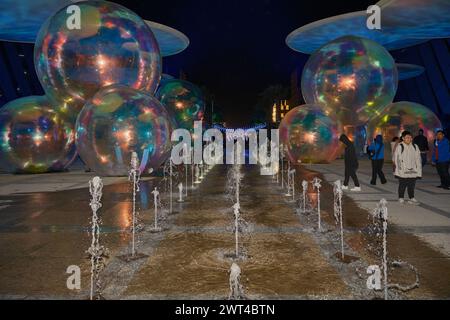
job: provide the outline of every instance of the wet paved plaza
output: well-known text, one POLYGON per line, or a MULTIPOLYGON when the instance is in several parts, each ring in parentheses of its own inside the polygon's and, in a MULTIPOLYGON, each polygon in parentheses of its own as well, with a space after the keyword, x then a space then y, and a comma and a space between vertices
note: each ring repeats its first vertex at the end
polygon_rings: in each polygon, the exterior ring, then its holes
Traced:
MULTIPOLYGON (((174 203, 174 213, 166 215, 161 234, 149 232, 154 218, 151 190, 156 186, 163 187, 165 183, 159 178, 145 178, 136 202, 145 229, 138 234, 138 251, 149 257, 127 263, 117 257, 130 251, 131 185, 124 179, 113 179, 104 187, 101 212, 103 220, 101 242, 110 250, 106 268, 100 275, 105 299, 214 299, 227 298, 229 293, 229 269, 233 261, 234 243, 232 202, 226 192, 228 166, 215 166, 195 190, 189 189, 186 203, 174 203)), ((318 233, 314 214, 302 215, 297 212, 296 205, 272 176, 261 176, 257 166, 241 166, 244 174, 240 196, 242 216, 249 228, 241 237, 241 249, 244 255, 236 261, 242 270, 241 279, 247 299, 373 299, 381 296, 367 289, 365 269, 371 264, 379 264, 378 258, 366 249, 371 239, 363 233, 368 222, 368 211, 359 207, 353 199, 344 196, 345 249, 355 261, 343 262, 335 256, 340 249, 338 230, 334 223, 332 208, 333 196, 331 185, 324 182, 322 189, 322 205, 323 231, 318 233)), ((0 198, 0 295, 4 298, 62 298, 87 299, 89 290, 90 264, 86 251, 90 244, 89 227, 90 215, 88 181, 90 174, 80 174, 70 190, 49 191, 18 194, 3 193, 0 198), (69 290, 66 285, 67 275, 66 270, 71 264, 81 267, 81 290, 69 290)), ((406 292, 391 289, 391 298, 450 298, 450 259, 418 237, 394 225, 389 225, 388 252, 394 258, 409 262, 419 271, 420 287, 406 292)), ((414 274, 407 270, 390 270, 390 280, 404 284, 414 282, 414 274)), ((302 179, 312 180, 314 176, 324 177, 319 173, 297 168, 297 191, 302 179)), ((52 180, 67 178, 68 173, 49 175, 52 180)), ((161 189, 166 209, 169 196, 161 189)))

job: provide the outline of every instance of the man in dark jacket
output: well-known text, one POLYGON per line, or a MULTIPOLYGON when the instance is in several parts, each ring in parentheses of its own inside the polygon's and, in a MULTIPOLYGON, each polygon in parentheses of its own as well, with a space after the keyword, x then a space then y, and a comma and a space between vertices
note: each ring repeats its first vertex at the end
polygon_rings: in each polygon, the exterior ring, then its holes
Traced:
POLYGON ((450 147, 449 140, 445 136, 443 131, 439 130, 436 135, 435 148, 432 157, 433 163, 436 165, 437 171, 440 177, 441 184, 438 188, 443 188, 450 191, 450 177, 449 173, 450 155, 450 147))
POLYGON ((419 132, 418 136, 416 136, 413 140, 413 144, 417 145, 419 148, 422 162, 422 166, 426 166, 425 165, 427 162, 427 154, 429 150, 428 140, 427 139, 424 135, 424 133, 423 129, 420 129, 419 132))
POLYGON ((344 144, 345 148, 344 160, 345 164, 345 176, 343 185, 342 189, 347 191, 348 187, 349 179, 351 177, 354 183, 355 187, 350 190, 353 191, 361 191, 360 185, 357 177, 356 172, 359 166, 355 148, 354 145, 345 134, 342 134, 339 140, 344 144))
POLYGON ((369 184, 376 185, 377 174, 378 175, 382 184, 388 183, 382 170, 384 162, 384 146, 383 139, 382 135, 377 135, 373 143, 368 146, 368 151, 371 155, 370 157, 372 161, 372 178, 369 184))

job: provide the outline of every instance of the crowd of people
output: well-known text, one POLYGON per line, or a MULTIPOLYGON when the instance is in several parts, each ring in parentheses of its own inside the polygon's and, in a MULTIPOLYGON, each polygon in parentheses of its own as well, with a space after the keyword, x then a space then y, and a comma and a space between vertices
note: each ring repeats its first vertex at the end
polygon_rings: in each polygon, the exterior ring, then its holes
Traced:
MULTIPOLYGON (((420 129, 418 135, 413 138, 412 132, 406 131, 402 132, 401 137, 395 137, 391 142, 393 173, 398 180, 398 197, 401 204, 405 203, 405 192, 407 192, 409 198, 408 203, 415 205, 419 204, 415 197, 415 189, 416 181, 422 178, 422 168, 427 165, 430 148, 427 138, 424 134, 424 130, 420 129)), ((437 173, 440 178, 440 184, 437 188, 442 188, 446 190, 450 190, 450 176, 449 172, 450 160, 450 143, 443 130, 438 130, 431 150, 432 154, 432 165, 436 167, 437 173)), ((343 144, 345 148, 344 158, 345 168, 345 175, 343 185, 343 190, 348 190, 350 178, 353 180, 354 187, 349 190, 357 192, 362 190, 358 179, 357 172, 359 165, 357 154, 353 142, 343 133, 339 139, 343 144)), ((371 160, 372 168, 372 176, 370 182, 371 185, 376 185, 378 177, 382 185, 386 184, 387 180, 383 171, 385 156, 385 147, 382 135, 377 135, 373 141, 367 145, 366 150, 371 160)))

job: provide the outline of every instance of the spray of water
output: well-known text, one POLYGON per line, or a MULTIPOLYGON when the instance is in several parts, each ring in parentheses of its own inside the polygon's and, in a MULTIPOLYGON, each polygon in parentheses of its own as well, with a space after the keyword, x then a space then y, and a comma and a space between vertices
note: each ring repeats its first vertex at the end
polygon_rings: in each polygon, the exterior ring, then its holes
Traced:
POLYGON ((241 182, 244 176, 242 172, 241 171, 241 166, 237 164, 234 164, 228 172, 227 175, 226 191, 227 197, 234 203, 238 203, 240 206, 240 192, 241 182))
POLYGON ((183 184, 180 182, 178 185, 179 197, 177 201, 177 202, 181 203, 184 202, 183 195, 184 194, 183 191, 183 184))
POLYGON ((305 180, 303 180, 301 186, 302 184, 302 191, 301 195, 297 201, 297 211, 298 213, 306 215, 312 212, 313 212, 313 205, 309 196, 308 195, 308 191, 309 183, 305 180))
POLYGON ((200 178, 200 167, 197 163, 197 165, 195 165, 195 182, 193 183, 198 184, 200 184, 201 183, 200 178))
POLYGON ((139 185, 140 177, 141 173, 139 167, 139 162, 138 157, 136 152, 132 152, 131 159, 129 175, 129 180, 132 184, 132 191, 133 195, 132 202, 132 224, 131 229, 132 233, 132 237, 131 256, 135 256, 136 249, 135 248, 136 228, 138 224, 137 218, 136 205, 136 195, 139 190, 139 185))
POLYGON ((369 247, 376 255, 381 256, 383 273, 384 291, 384 297, 386 301, 389 298, 388 293, 388 289, 396 289, 405 292, 413 289, 419 287, 419 275, 417 269, 412 265, 407 262, 396 260, 390 262, 388 258, 387 245, 388 215, 387 203, 386 199, 381 199, 374 210, 372 212, 372 224, 369 230, 369 234, 375 235, 375 241, 381 238, 381 244, 375 245, 375 248, 381 248, 375 251, 373 247, 369 247), (390 265, 395 268, 402 267, 407 267, 415 273, 415 282, 409 285, 393 284, 388 284, 388 270, 390 265))
POLYGON ((103 183, 101 179, 97 176, 89 181, 89 189, 91 197, 90 205, 92 212, 91 226, 90 230, 91 236, 91 245, 86 252, 90 255, 91 265, 90 294, 90 300, 101 298, 101 291, 100 272, 105 268, 105 260, 108 256, 108 249, 100 244, 100 232, 101 218, 98 212, 102 205, 101 203, 103 183))
POLYGON ((239 227, 240 211, 239 213, 240 207, 238 203, 237 202, 234 206, 233 204, 233 209, 235 220, 234 230, 235 234, 235 254, 236 258, 239 257, 239 227))
POLYGON ((173 213, 173 189, 174 179, 175 181, 177 177, 178 179, 178 174, 179 173, 174 170, 175 166, 173 163, 172 158, 169 158, 166 162, 164 166, 164 171, 168 181, 169 187, 165 190, 168 192, 169 196, 169 214, 173 213))
POLYGON ((341 248, 341 255, 343 260, 344 258, 344 243, 343 222, 342 197, 343 193, 341 181, 337 180, 334 184, 333 190, 334 196, 334 215, 336 224, 340 224, 340 228, 341 248))
POLYGON ((159 232, 162 230, 160 226, 158 226, 158 219, 159 221, 158 212, 158 208, 161 208, 160 195, 159 197, 160 194, 157 188, 156 186, 152 192, 154 199, 154 225, 151 229, 152 232, 159 232))
POLYGON ((238 300, 245 299, 244 290, 242 285, 240 281, 241 274, 241 270, 239 266, 235 263, 231 264, 229 282, 230 287, 229 300, 238 300))
POLYGON ((318 223, 318 230, 320 233, 321 229, 321 217, 320 198, 320 193, 321 183, 321 179, 317 177, 316 177, 311 181, 314 190, 316 190, 317 194, 317 205, 318 223))

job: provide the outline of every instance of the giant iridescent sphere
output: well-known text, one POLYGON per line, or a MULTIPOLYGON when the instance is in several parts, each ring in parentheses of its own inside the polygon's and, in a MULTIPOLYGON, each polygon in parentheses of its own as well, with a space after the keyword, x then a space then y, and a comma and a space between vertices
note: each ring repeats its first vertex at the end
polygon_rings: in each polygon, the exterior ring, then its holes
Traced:
POLYGON ((418 134, 419 129, 422 129, 428 141, 430 149, 429 158, 431 157, 432 144, 435 138, 435 131, 442 128, 442 124, 436 115, 428 107, 416 103, 403 101, 390 104, 380 115, 370 120, 368 127, 368 138, 373 139, 376 135, 381 134, 387 147, 388 154, 391 153, 390 143, 394 137, 400 137, 402 132, 406 130, 411 132, 414 137, 418 134))
POLYGON ((65 170, 72 162, 76 156, 74 124, 63 117, 45 96, 30 96, 11 101, 0 109, 0 166, 2 170, 15 173, 39 173, 65 170))
POLYGON ((363 38, 347 36, 334 40, 317 50, 309 59, 304 68, 301 85, 303 96, 306 102, 312 104, 317 103, 326 105, 336 111, 338 120, 344 125, 363 125, 372 117, 380 114, 387 105, 392 102, 397 89, 398 77, 396 66, 393 58, 385 48, 373 41, 363 38))
POLYGON ((187 81, 176 79, 169 79, 164 82, 157 91, 156 96, 167 109, 174 118, 178 127, 190 130, 194 127, 194 121, 201 121, 203 118, 205 105, 201 90, 193 84, 187 81))
POLYGON ((62 102, 64 106, 74 113, 78 113, 85 103, 89 99, 103 87, 113 84, 121 84, 153 94, 157 87, 161 74, 161 59, 158 44, 150 28, 139 16, 121 5, 104 1, 86 1, 64 7, 49 18, 42 26, 38 34, 35 45, 34 58, 37 74, 46 94, 56 101, 62 102))
POLYGON ((293 109, 286 114, 282 120, 279 127, 280 141, 287 149, 288 158, 293 164, 306 163, 320 163, 333 161, 337 156, 339 145, 339 135, 336 122, 329 109, 321 105, 302 105, 293 109))
POLYGON ((157 99, 143 92, 119 85, 114 85, 105 88, 98 92, 83 108, 78 117, 76 125, 76 142, 79 154, 88 167, 100 174, 111 176, 121 176, 126 175, 130 168, 131 152, 136 152, 140 161, 140 167, 142 174, 147 173, 150 168, 156 169, 170 156, 172 123, 169 114, 157 99))

